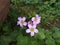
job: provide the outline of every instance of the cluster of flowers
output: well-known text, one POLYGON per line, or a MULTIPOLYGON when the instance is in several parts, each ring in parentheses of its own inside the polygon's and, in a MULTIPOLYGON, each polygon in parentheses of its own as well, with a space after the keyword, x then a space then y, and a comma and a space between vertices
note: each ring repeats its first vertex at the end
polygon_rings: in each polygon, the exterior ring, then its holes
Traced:
POLYGON ((23 26, 28 26, 28 29, 26 29, 26 33, 30 33, 31 36, 34 36, 34 33, 38 33, 38 29, 36 29, 37 23, 38 25, 41 21, 41 18, 37 13, 34 18, 33 16, 31 20, 32 21, 26 22, 25 23, 26 17, 18 17, 17 25, 21 25, 19 26, 23 28, 23 26))

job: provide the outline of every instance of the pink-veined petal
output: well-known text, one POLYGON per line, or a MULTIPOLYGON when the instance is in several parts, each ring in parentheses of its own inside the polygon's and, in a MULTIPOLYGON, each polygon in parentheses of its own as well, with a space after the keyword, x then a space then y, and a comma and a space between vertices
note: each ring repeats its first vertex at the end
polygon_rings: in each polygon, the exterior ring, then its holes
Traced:
POLYGON ((34 24, 37 25, 37 22, 33 21, 34 24))
POLYGON ((31 24, 31 21, 28 21, 27 25, 28 23, 28 25, 31 24))
POLYGON ((20 27, 23 28, 23 24, 20 23, 20 27))
POLYGON ((41 15, 39 18, 41 19, 41 15))
POLYGON ((28 21, 28 24, 31 24, 31 21, 28 21))
POLYGON ((34 29, 34 32, 37 33, 38 33, 38 29, 34 29))
POLYGON ((34 32, 32 32, 30 33, 31 37, 34 36, 34 32))
POLYGON ((34 25, 31 27, 36 28, 36 24, 32 24, 34 25))
POLYGON ((41 20, 41 17, 37 14, 36 13, 36 18, 38 18, 38 20, 41 20))
POLYGON ((40 22, 39 19, 36 23, 37 24, 41 23, 40 22))
POLYGON ((28 27, 31 28, 36 28, 36 24, 30 25, 32 24, 28 24, 28 27))
POLYGON ((41 23, 41 18, 39 17, 37 22, 40 23, 41 23))
POLYGON ((26 26, 27 25, 27 21, 26 23, 25 21, 23 25, 26 26))
POLYGON ((28 27, 31 28, 32 28, 32 25, 28 24, 28 27))
POLYGON ((38 17, 38 20, 41 20, 41 17, 38 17))
POLYGON ((32 17, 32 21, 36 20, 35 19, 35 17, 32 17))
POLYGON ((29 20, 28 25, 33 25, 33 23, 34 22, 30 21, 29 20))
POLYGON ((36 20, 38 21, 33 21, 33 25, 34 24, 36 25, 40 23, 40 20, 36 20))
POLYGON ((30 30, 28 29, 27 28, 26 33, 30 33, 30 30))
POLYGON ((20 21, 17 21, 17 25, 20 25, 20 21))
POLYGON ((37 15, 36 13, 36 17, 39 17, 38 13, 37 15))
POLYGON ((21 20, 21 17, 18 17, 18 20, 21 20))
POLYGON ((21 19, 25 21, 26 19, 26 17, 24 17, 21 19))
POLYGON ((41 19, 41 17, 37 14, 36 13, 36 17, 41 19))

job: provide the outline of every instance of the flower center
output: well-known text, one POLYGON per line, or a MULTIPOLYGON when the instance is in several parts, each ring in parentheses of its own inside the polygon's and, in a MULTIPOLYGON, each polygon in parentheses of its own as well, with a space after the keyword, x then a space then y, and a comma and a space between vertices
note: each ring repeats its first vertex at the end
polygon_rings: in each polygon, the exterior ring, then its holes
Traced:
POLYGON ((21 21, 22 25, 24 22, 22 19, 21 21))
POLYGON ((35 16, 35 21, 37 21, 38 20, 35 16))
POLYGON ((34 28, 29 29, 32 31, 30 32, 34 32, 34 28))

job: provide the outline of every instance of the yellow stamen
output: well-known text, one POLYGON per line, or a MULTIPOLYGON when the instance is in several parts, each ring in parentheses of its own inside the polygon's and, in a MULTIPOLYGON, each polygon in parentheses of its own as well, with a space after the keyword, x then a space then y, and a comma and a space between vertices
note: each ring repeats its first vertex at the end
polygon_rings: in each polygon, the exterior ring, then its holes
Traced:
POLYGON ((22 19, 21 21, 22 25, 24 22, 22 19))
POLYGON ((29 29, 32 31, 30 32, 34 32, 34 28, 29 29))
POLYGON ((38 20, 35 16, 35 21, 37 21, 38 20))

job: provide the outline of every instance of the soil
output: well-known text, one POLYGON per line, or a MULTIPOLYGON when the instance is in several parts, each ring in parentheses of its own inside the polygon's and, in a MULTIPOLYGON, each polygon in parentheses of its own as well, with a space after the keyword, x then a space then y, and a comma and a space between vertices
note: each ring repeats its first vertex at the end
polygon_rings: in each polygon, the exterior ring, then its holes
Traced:
POLYGON ((0 21, 3 22, 6 18, 9 10, 10 0, 0 0, 0 21))

